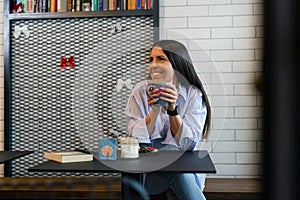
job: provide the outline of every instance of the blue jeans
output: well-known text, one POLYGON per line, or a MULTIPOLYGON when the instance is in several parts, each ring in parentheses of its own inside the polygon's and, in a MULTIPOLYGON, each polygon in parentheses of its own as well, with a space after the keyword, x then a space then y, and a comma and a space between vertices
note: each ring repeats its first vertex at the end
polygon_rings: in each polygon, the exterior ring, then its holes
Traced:
POLYGON ((174 193, 178 200, 204 200, 206 199, 202 191, 198 185, 196 181, 195 175, 191 173, 149 173, 146 177, 145 183, 145 187, 149 193, 150 194, 158 194, 168 190, 167 195, 169 200, 170 199, 174 199, 174 193))
MULTIPOLYGON (((199 183, 197 180, 196 175, 192 173, 149 173, 144 176, 145 180, 145 187, 150 194, 159 194, 165 191, 167 191, 168 200, 178 199, 179 200, 206 200, 199 183)), ((161 144, 162 139, 151 140, 151 144, 141 144, 141 146, 151 146, 161 150, 178 150, 172 145, 167 145, 161 144)))

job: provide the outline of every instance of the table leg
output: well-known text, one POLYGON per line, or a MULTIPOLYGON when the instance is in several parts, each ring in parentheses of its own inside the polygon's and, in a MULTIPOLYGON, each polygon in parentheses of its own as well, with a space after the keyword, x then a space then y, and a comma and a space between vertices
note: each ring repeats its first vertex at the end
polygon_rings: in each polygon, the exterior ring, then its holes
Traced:
POLYGON ((146 190, 144 189, 143 184, 143 174, 137 173, 122 173, 122 195, 124 200, 150 200, 150 198, 146 190))

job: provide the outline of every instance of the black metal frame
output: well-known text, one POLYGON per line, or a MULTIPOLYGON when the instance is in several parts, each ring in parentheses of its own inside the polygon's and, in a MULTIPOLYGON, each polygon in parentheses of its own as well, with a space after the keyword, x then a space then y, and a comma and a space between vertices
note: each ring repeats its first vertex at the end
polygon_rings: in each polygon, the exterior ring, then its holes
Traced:
MULTIPOLYGON (((11 75, 10 71, 11 65, 11 43, 10 39, 11 31, 11 21, 19 20, 44 19, 82 18, 109 17, 137 16, 152 16, 154 20, 154 30, 153 41, 155 42, 159 40, 159 0, 153 0, 153 9, 145 10, 134 10, 112 11, 105 11, 83 12, 67 12, 63 13, 59 12, 53 13, 48 12, 46 13, 11 13, 11 1, 5 1, 4 6, 4 66, 5 102, 5 107, 4 116, 5 116, 4 149, 7 151, 13 150, 11 148, 11 107, 11 75)), ((6 161, 4 168, 4 172, 5 176, 11 176, 11 163, 6 161)))
POLYGON ((299 151, 300 139, 299 132, 300 128, 299 117, 300 113, 299 104, 300 96, 299 92, 300 84, 300 61, 299 57, 300 47, 300 12, 299 14, 300 5, 299 0, 288 0, 284 1, 278 0, 268 0, 264 2, 265 6, 264 12, 265 17, 264 52, 264 65, 262 85, 264 100, 264 165, 265 199, 279 200, 280 199, 291 199, 295 200, 300 198, 300 170, 300 155, 299 151))

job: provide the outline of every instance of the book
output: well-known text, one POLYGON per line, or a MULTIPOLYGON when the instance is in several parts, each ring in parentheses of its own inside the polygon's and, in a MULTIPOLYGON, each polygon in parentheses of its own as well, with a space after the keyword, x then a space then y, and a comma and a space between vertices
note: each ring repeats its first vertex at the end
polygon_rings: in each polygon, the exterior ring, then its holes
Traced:
POLYGON ((102 160, 116 160, 117 152, 117 139, 115 138, 101 138, 103 139, 99 139, 99 144, 98 149, 99 159, 102 160))
POLYGON ((81 4, 81 0, 76 0, 75 3, 75 10, 76 12, 81 11, 81 6, 80 8, 81 4))
POLYGON ((112 11, 116 10, 116 0, 109 0, 108 3, 108 10, 112 11))
POLYGON ((128 10, 135 10, 136 8, 136 0, 128 0, 128 10))
POLYGON ((72 6, 73 0, 67 0, 67 12, 72 12, 72 8, 73 4, 72 6))
POLYGON ((103 10, 103 0, 98 0, 98 6, 99 6, 98 10, 101 11, 103 10))
POLYGON ((148 9, 152 9, 153 8, 153 4, 152 0, 148 0, 147 10, 148 9))
POLYGON ((67 12, 67 0, 57 0, 57 12, 67 12))
MULTIPOLYGON (((57 10, 57 0, 51 0, 50 8, 50 12, 56 12, 57 10)), ((39 9, 40 12, 42 12, 42 11, 41 7, 43 7, 41 6, 39 9)), ((40 5, 42 5, 42 4, 41 1, 41 0, 40 1, 40 5)))
POLYGON ((145 7, 146 4, 145 1, 147 0, 142 0, 141 5, 142 9, 146 9, 146 5, 145 7))
MULTIPOLYGON (((51 0, 47 0, 47 11, 50 12, 51 6, 51 0)), ((39 1, 43 1, 41 0, 36 0, 39 1)))
POLYGON ((26 6, 25 10, 29 13, 33 13, 34 11, 34 0, 26 0, 26 6))
POLYGON ((91 6, 92 4, 91 9, 93 11, 98 11, 98 9, 99 5, 98 7, 99 0, 92 0, 92 2, 91 6))
POLYGON ((108 0, 103 0, 103 6, 102 4, 103 8, 103 11, 107 11, 108 9, 108 0))
POLYGON ((142 9, 142 0, 136 0, 136 7, 134 7, 138 10, 142 9))
POLYGON ((127 0, 121 0, 121 10, 127 10, 127 0))
POLYGON ((75 12, 76 8, 76 0, 72 0, 72 5, 71 12, 75 12))
POLYGON ((48 12, 48 4, 47 6, 48 2, 47 0, 42 0, 42 12, 48 12))
POLYGON ((93 154, 86 153, 79 151, 62 151, 60 152, 44 152, 44 158, 58 162, 63 163, 79 162, 92 161, 93 159, 93 154))
POLYGON ((34 0, 33 11, 34 13, 38 12, 38 8, 39 0, 34 0))

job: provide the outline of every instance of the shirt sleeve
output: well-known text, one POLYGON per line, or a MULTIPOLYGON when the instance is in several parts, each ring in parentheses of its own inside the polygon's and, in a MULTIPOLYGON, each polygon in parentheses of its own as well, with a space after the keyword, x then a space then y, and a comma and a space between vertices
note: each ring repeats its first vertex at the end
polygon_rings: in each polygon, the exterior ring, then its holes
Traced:
POLYGON ((126 116, 127 126, 128 133, 130 136, 137 137, 140 143, 151 143, 151 139, 154 139, 161 138, 160 131, 163 129, 166 117, 165 114, 160 111, 157 118, 153 131, 151 134, 151 138, 146 124, 145 119, 150 110, 145 93, 144 87, 142 86, 138 86, 138 87, 134 89, 130 96, 128 101, 127 104, 125 112, 126 116))
POLYGON ((198 143, 201 138, 202 133, 207 113, 206 105, 203 99, 202 94, 198 88, 192 87, 186 99, 184 104, 183 100, 179 101, 178 111, 182 119, 182 125, 180 129, 177 133, 175 137, 172 136, 170 128, 166 138, 163 143, 166 144, 176 144, 180 150, 193 150, 198 143))

